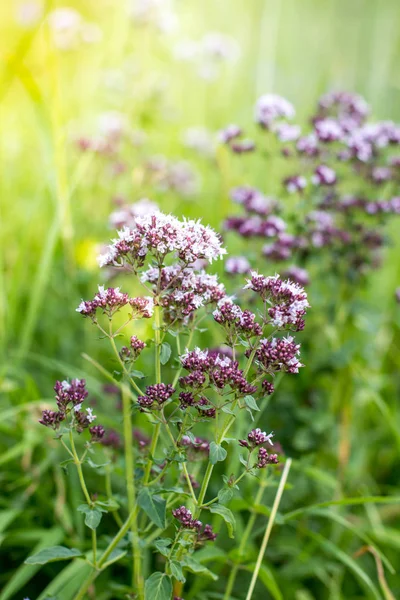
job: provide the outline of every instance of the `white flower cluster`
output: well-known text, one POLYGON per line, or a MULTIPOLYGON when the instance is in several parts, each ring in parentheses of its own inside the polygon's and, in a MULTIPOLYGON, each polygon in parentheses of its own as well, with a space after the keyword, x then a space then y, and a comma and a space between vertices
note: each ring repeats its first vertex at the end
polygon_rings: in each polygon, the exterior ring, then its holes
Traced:
POLYGON ((295 110, 292 104, 284 98, 275 94, 265 94, 258 99, 255 109, 255 121, 266 128, 270 128, 274 123, 276 121, 280 119, 292 119, 295 115, 295 110))
POLYGON ((109 248, 107 253, 99 257, 99 266, 123 264, 125 259, 134 264, 140 259, 142 265, 148 253, 150 253, 157 258, 163 258, 170 253, 174 253, 182 261, 187 264, 192 263, 198 259, 205 259, 209 262, 221 257, 226 253, 216 232, 208 226, 204 226, 200 222, 184 218, 182 221, 173 216, 159 212, 136 218, 131 228, 126 228, 118 232, 118 237, 109 248))

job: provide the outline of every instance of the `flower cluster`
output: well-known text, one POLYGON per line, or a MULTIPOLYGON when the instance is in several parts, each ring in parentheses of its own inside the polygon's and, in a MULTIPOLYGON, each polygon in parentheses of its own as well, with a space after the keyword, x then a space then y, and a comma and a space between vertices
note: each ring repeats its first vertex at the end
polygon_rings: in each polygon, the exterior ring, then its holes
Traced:
POLYGON ((141 340, 135 336, 130 337, 130 343, 129 347, 125 346, 122 347, 119 353, 121 360, 126 363, 130 363, 135 361, 140 355, 146 346, 146 343, 141 340))
MULTIPOLYGON (((193 351, 188 351, 180 357, 183 368, 189 371, 189 375, 180 378, 179 382, 181 387, 187 390, 191 390, 195 396, 199 395, 205 389, 210 388, 214 388, 221 393, 225 388, 239 396, 243 396, 254 393, 258 388, 248 382, 239 366, 238 362, 232 360, 228 357, 222 357, 219 355, 212 355, 207 350, 203 351, 196 347, 193 351)), ((200 402, 204 403, 204 399, 200 397, 200 402)))
POLYGON ((87 398, 88 394, 85 380, 73 379, 71 382, 67 381, 57 381, 54 387, 56 394, 55 398, 58 410, 54 411, 46 409, 42 413, 42 417, 39 422, 47 427, 51 427, 55 430, 59 429, 61 423, 70 415, 70 425, 80 434, 85 428, 89 428, 92 437, 92 441, 99 441, 103 438, 105 431, 101 425, 90 427, 91 424, 96 418, 89 406, 85 411, 81 410, 83 402, 87 398))
POLYGON ((236 203, 242 205, 249 214, 253 213, 262 216, 266 216, 272 213, 277 207, 277 202, 274 198, 265 196, 262 192, 255 188, 247 186, 241 186, 232 189, 230 193, 231 199, 236 203))
POLYGON ((186 529, 194 530, 197 534, 197 542, 211 541, 215 541, 217 535, 213 531, 211 525, 206 524, 202 530, 203 525, 201 521, 193 518, 191 511, 184 506, 179 507, 179 508, 172 511, 173 516, 180 522, 182 526, 186 529))
POLYGON ((250 431, 247 437, 247 440, 240 440, 239 443, 241 446, 249 448, 254 448, 268 442, 270 445, 274 445, 271 440, 273 436, 272 432, 268 435, 259 428, 257 428, 250 431))
MULTIPOLYGON (((331 262, 333 272, 342 272, 344 267, 352 278, 360 278, 371 268, 379 266, 381 250, 386 240, 382 229, 391 214, 399 214, 400 176, 400 161, 398 151, 400 143, 400 126, 390 121, 368 122, 369 108, 362 96, 345 92, 331 92, 321 97, 310 121, 312 128, 302 131, 299 125, 288 124, 285 120, 295 118, 294 107, 283 98, 268 94, 260 98, 256 106, 256 120, 265 135, 274 140, 272 146, 285 162, 282 180, 283 190, 296 198, 289 211, 283 202, 271 201, 265 192, 245 185, 231 191, 231 199, 242 206, 244 214, 228 217, 224 228, 246 238, 271 238, 259 251, 271 262, 294 261, 297 264, 288 264, 285 269, 302 268, 304 273, 299 283, 308 282, 309 276, 304 271, 307 262, 323 248, 327 249, 325 260, 331 262)), ((238 258, 229 269, 229 273, 242 273, 238 258)), ((243 134, 239 126, 235 129, 243 134)))
POLYGON ((266 129, 270 129, 278 121, 282 119, 292 119, 295 115, 295 110, 292 104, 282 97, 274 94, 265 94, 258 99, 255 109, 255 118, 256 122, 266 129))
POLYGON ((187 265, 199 259, 204 259, 210 262, 221 257, 226 253, 217 234, 210 228, 197 221, 186 219, 181 221, 175 217, 158 212, 153 214, 136 218, 133 227, 125 228, 118 232, 118 237, 109 248, 107 253, 101 256, 99 260, 100 267, 106 265, 115 266, 129 265, 136 269, 143 265, 149 252, 161 265, 168 254, 173 254, 187 265))
POLYGON ((187 452, 189 452, 191 458, 198 456, 203 457, 200 455, 207 456, 209 453, 210 445, 207 439, 195 436, 197 437, 192 438, 188 435, 183 435, 180 441, 180 445, 186 448, 187 452))
MULTIPOLYGON (((138 489, 152 495, 155 502, 165 502, 157 494, 169 493, 172 505, 183 491, 174 484, 182 484, 197 508, 194 514, 183 505, 171 512, 178 523, 174 540, 157 541, 171 548, 164 554, 168 560, 167 573, 173 561, 183 559, 207 541, 213 541, 217 538, 211 526, 200 521, 212 468, 221 457, 223 445, 228 441, 228 433, 241 411, 257 410, 257 402, 274 391, 272 380, 277 372, 297 373, 301 364, 298 359, 300 346, 290 337, 280 339, 272 337, 275 330, 302 330, 308 303, 307 294, 298 283, 278 277, 266 277, 252 271, 237 300, 227 296, 225 288, 215 275, 206 272, 205 266, 226 253, 221 241, 213 230, 194 221, 144 211, 139 215, 120 216, 117 220, 126 223, 100 264, 112 268, 121 266, 122 274, 133 273, 138 283, 147 289, 149 296, 132 298, 116 287, 107 289, 101 286, 93 301, 83 301, 77 311, 91 319, 109 341, 119 366, 116 376, 124 382, 120 385, 138 393, 135 409, 156 425, 150 439, 146 433, 132 428, 131 396, 123 393, 118 409, 122 409, 124 439, 115 431, 106 432, 101 425, 93 425, 95 416, 90 408, 82 411, 82 404, 87 396, 84 381, 56 383, 58 412, 44 411, 41 423, 57 429, 66 416, 70 416, 69 430, 81 432, 88 427, 92 442, 100 442, 108 458, 111 472, 119 449, 124 445, 129 513, 137 509, 129 489, 135 476, 140 481, 138 489), (142 374, 132 366, 147 346, 154 346, 156 383, 145 386, 144 393, 135 380, 142 374), (192 338, 203 331, 198 324, 207 317, 212 326, 218 324, 225 333, 224 343, 210 349, 193 348, 192 338), (116 341, 124 328, 131 326, 133 318, 148 319, 154 315, 154 338, 148 345, 130 330, 124 346, 118 348, 116 341), (215 418, 217 429, 212 442, 198 436, 198 427, 215 418), (125 306, 130 311, 124 325, 112 323, 116 313, 125 306), (108 333, 97 320, 97 310, 109 318, 108 333), (174 357, 179 359, 173 383, 168 383, 174 357), (172 355, 175 344, 169 344, 167 335, 176 339, 176 356, 172 355), (207 476, 202 475, 202 460, 207 462, 207 476), (241 303, 251 294, 250 309, 241 303), (196 313, 203 308, 201 317, 196 313)), ((292 244, 291 236, 284 233, 285 223, 272 212, 276 206, 273 200, 260 196, 252 190, 238 188, 235 193, 240 203, 247 206, 254 224, 262 227, 265 235, 273 237, 280 233, 282 244, 292 244)), ((224 482, 232 489, 246 475, 279 461, 277 455, 268 453, 264 445, 271 444, 272 435, 255 428, 239 444, 249 450, 245 472, 224 482)), ((83 492, 89 505, 98 501, 90 499, 81 465, 90 448, 87 444, 81 459, 78 458, 72 436, 69 442, 83 492)), ((138 510, 142 510, 140 531, 149 514, 138 497, 138 510)), ((248 271, 248 265, 236 266, 236 270, 248 271)), ((135 534, 131 541, 133 545, 141 543, 135 534)), ((113 386, 110 393, 120 392, 113 386)), ((219 494, 208 506, 217 501, 219 494)))
POLYGON ((145 396, 139 396, 137 400, 140 407, 142 411, 148 409, 154 408, 156 406, 160 407, 174 394, 175 390, 172 385, 168 384, 160 383, 145 387, 145 396))
POLYGON ((235 305, 231 298, 226 297, 219 302, 216 310, 212 313, 216 322, 225 327, 230 338, 234 335, 241 335, 247 338, 249 338, 262 335, 262 327, 256 320, 256 315, 248 310, 243 311, 236 303, 235 305))
POLYGON ((273 434, 272 432, 268 435, 259 428, 256 428, 249 432, 247 439, 239 440, 239 445, 246 448, 251 452, 258 447, 258 453, 256 463, 252 466, 255 468, 264 468, 270 464, 277 464, 279 461, 277 454, 269 454, 267 450, 263 445, 267 443, 272 446, 273 444, 272 440, 273 434))
POLYGON ((251 277, 245 287, 246 289, 250 289, 259 294, 264 301, 272 305, 268 310, 268 314, 271 319, 271 323, 276 327, 280 329, 288 325, 293 325, 297 331, 304 329, 304 316, 309 305, 306 292, 303 287, 293 281, 280 279, 279 274, 272 277, 265 277, 256 272, 252 272, 251 277))
POLYGON ((154 306, 152 297, 146 297, 130 298, 127 293, 122 293, 118 287, 105 289, 104 286, 98 286, 98 292, 92 301, 82 301, 76 310, 84 316, 95 320, 97 311, 99 308, 110 320, 114 314, 124 307, 129 305, 133 310, 133 316, 138 317, 148 318, 152 317, 154 306))
POLYGON ((178 264, 161 268, 152 267, 142 274, 141 279, 143 283, 151 283, 155 292, 159 286, 161 294, 160 304, 163 308, 165 320, 169 323, 186 323, 196 310, 217 302, 225 296, 225 289, 223 284, 218 282, 218 277, 207 273, 202 269, 198 271, 192 267, 183 267, 178 264))
POLYGON ((267 450, 265 448, 261 447, 258 452, 257 462, 255 466, 257 467, 255 468, 265 468, 267 465, 272 464, 276 464, 279 462, 278 455, 276 454, 269 454, 267 450))
MULTIPOLYGON (((288 336, 283 338, 261 339, 255 354, 257 363, 262 370, 267 373, 271 373, 283 371, 289 373, 298 373, 300 367, 304 366, 297 358, 300 352, 300 345, 296 344, 292 336, 288 336)), ((246 355, 250 354, 248 349, 246 355)))

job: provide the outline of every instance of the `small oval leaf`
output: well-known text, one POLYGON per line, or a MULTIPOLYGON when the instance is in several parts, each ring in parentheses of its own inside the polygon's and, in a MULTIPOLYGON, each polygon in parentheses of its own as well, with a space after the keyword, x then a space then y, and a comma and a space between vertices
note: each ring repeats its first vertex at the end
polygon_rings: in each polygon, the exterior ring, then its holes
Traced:
POLYGON ((27 558, 25 561, 25 564, 36 565, 36 564, 43 565, 52 562, 63 560, 67 560, 75 558, 81 556, 83 556, 82 552, 76 549, 71 549, 61 546, 53 546, 55 547, 46 548, 40 551, 36 554, 27 558))

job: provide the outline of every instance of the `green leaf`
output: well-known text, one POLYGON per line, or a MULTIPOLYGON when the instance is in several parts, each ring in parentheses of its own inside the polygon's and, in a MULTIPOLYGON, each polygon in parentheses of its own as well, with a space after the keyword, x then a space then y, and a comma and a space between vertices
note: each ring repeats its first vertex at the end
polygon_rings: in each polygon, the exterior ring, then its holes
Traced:
POLYGON ((228 504, 232 498, 233 496, 233 491, 230 487, 225 487, 218 491, 218 499, 220 504, 228 504))
POLYGON ((85 525, 89 527, 90 529, 95 530, 101 522, 102 516, 102 510, 96 508, 92 509, 87 505, 83 504, 78 507, 77 510, 85 514, 85 525))
POLYGON ((119 382, 121 381, 123 377, 123 373, 119 371, 115 370, 114 370, 112 374, 114 379, 119 382))
POLYGON ((259 411, 260 410, 253 396, 250 395, 246 395, 244 399, 246 406, 252 410, 257 411, 259 411))
POLYGON ((182 563, 186 569, 195 574, 201 574, 209 577, 214 580, 214 581, 218 579, 218 576, 191 556, 187 555, 183 558, 182 563))
POLYGON ((171 600, 172 592, 172 585, 171 580, 168 576, 163 573, 159 572, 155 572, 146 580, 145 585, 145 600, 171 600))
POLYGON ((75 560, 67 566, 55 577, 51 581, 40 595, 37 600, 46 600, 50 597, 60 594, 63 600, 73 600, 83 582, 92 570, 92 567, 82 560, 75 560))
POLYGON ((186 579, 183 574, 183 572, 182 567, 180 563, 176 561, 172 561, 169 563, 172 576, 180 582, 185 583, 186 579))
MULTIPOLYGON (((3 588, 0 596, 0 600, 7 600, 16 595, 18 591, 32 579, 41 567, 41 564, 22 564, 16 569, 3 588)), ((63 539, 65 535, 64 531, 60 528, 54 528, 49 530, 38 530, 38 535, 36 539, 40 539, 40 542, 33 548, 33 555, 36 554, 47 546, 60 543, 63 539)), ((29 533, 31 533, 35 530, 30 529, 29 533)))
POLYGON ((59 462, 59 466, 67 471, 66 467, 67 467, 68 464, 74 463, 74 459, 70 458, 65 460, 60 463, 59 462))
POLYGON ((162 555, 167 557, 169 554, 169 547, 172 543, 172 539, 170 538, 161 538, 156 540, 155 539, 154 545, 155 547, 162 555))
POLYGON ((106 562, 104 563, 103 568, 107 567, 116 562, 122 559, 127 553, 127 551, 117 548, 111 552, 106 562))
POLYGON ((141 379, 145 378, 145 374, 143 372, 136 370, 132 370, 131 372, 130 370, 130 375, 134 378, 141 379))
MULTIPOLYGON (((91 468, 98 469, 102 468, 110 464, 110 461, 108 461, 104 463, 98 464, 91 460, 93 459, 89 458, 86 461, 86 462, 91 468)), ((73 463, 72 459, 71 460, 73 463)))
POLYGON ((210 506, 210 512, 220 515, 224 520, 227 526, 228 532, 230 538, 234 538, 234 534, 236 522, 234 517, 232 511, 225 506, 219 504, 215 504, 210 506))
POLYGON ((223 413, 234 415, 235 413, 230 407, 228 404, 223 406, 222 407, 221 409, 223 413))
POLYGON ((117 501, 111 498, 109 500, 105 501, 96 501, 95 504, 102 512, 111 512, 115 511, 119 509, 119 505, 117 501))
POLYGON ((172 352, 169 343, 165 342, 161 345, 160 354, 160 361, 162 365, 165 365, 169 360, 172 352))
POLYGON ((32 556, 28 557, 25 561, 25 564, 36 565, 43 565, 52 562, 63 560, 68 560, 79 556, 83 556, 82 552, 76 549, 69 549, 65 547, 61 546, 54 546, 42 550, 32 556))
POLYGON ((154 523, 160 528, 164 529, 166 526, 166 501, 159 496, 151 494, 148 488, 142 488, 139 493, 137 499, 137 503, 144 511, 153 523, 154 523))
POLYGON ((227 451, 220 445, 216 444, 215 442, 211 442, 209 455, 211 464, 215 465, 218 462, 224 461, 227 455, 227 451))
POLYGON ((201 564, 209 562, 213 562, 220 561, 227 562, 227 553, 223 550, 213 545, 207 545, 200 549, 196 551, 196 557, 201 564))

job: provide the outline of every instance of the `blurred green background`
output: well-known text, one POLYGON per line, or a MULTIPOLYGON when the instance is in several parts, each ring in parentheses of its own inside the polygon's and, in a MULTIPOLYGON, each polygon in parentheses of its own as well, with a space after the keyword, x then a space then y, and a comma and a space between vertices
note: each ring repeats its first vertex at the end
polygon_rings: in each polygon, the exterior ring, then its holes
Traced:
MULTIPOLYGON (((62 3, 9 1, 0 4, 0 127, 0 220, 1 233, 0 254, 0 387, 2 416, 0 424, 1 515, 17 509, 14 518, 0 520, 0 532, 7 557, 7 568, 0 581, 4 586, 37 538, 23 535, 22 528, 50 527, 48 496, 52 494, 52 477, 59 477, 56 454, 39 453, 44 433, 37 428, 38 404, 51 397, 54 378, 86 375, 94 392, 101 388, 81 353, 107 360, 108 353, 74 310, 81 299, 91 297, 101 278, 96 261, 99 245, 113 236, 107 222, 117 196, 132 202, 146 196, 158 202, 163 211, 199 217, 217 228, 230 210, 226 184, 251 183, 274 187, 279 175, 251 161, 238 162, 199 156, 181 141, 190 126, 204 126, 212 133, 234 121, 252 130, 254 102, 261 93, 274 92, 285 96, 296 106, 300 123, 310 114, 320 94, 335 88, 364 94, 376 119, 400 119, 400 9, 396 0, 181 0, 171 4, 174 17, 171 30, 131 18, 126 0, 89 0, 69 3, 92 28, 86 32, 90 43, 75 39, 69 48, 58 48, 47 16, 62 3), (105 158, 79 151, 75 139, 97 134, 99 116, 108 111, 120 112, 136 135, 146 134, 144 143, 123 147, 124 172, 117 176, 114 164, 105 158), (189 162, 199 176, 199 191, 189 198, 153 187, 143 176, 143 162, 156 155, 189 162), (231 36, 237 56, 218 65, 217 74, 202 72, 193 61, 177 59, 177 52, 187 50, 189 40, 197 40, 213 30, 231 36)), ((356 351, 344 355, 323 310, 316 282, 314 302, 320 310, 309 330, 302 334, 306 360, 330 338, 337 351, 329 368, 319 374, 317 392, 305 369, 298 384, 288 384, 270 421, 281 427, 288 446, 303 459, 296 470, 301 474, 291 502, 303 500, 305 504, 326 499, 321 489, 335 489, 335 451, 327 443, 336 431, 329 398, 335 385, 335 369, 351 359, 358 392, 353 437, 357 444, 347 481, 347 491, 398 496, 399 450, 398 378, 400 339, 398 310, 392 294, 400 282, 400 227, 395 221, 391 226, 392 244, 386 253, 384 268, 370 276, 367 288, 359 295, 356 351), (317 397, 313 416, 308 414, 303 403, 290 418, 285 416, 296 404, 296 397, 317 397), (306 475, 313 483, 303 483, 306 475)), ((379 598, 368 587, 345 583, 346 562, 333 553, 327 562, 282 569, 282 582, 295 578, 298 583, 283 596, 297 600, 379 598), (341 568, 334 569, 329 560, 341 562, 341 568)), ((397 505, 381 512, 371 504, 350 522, 386 548, 396 568, 400 546, 397 505)), ((280 549, 294 560, 301 548, 307 560, 319 553, 316 538, 303 546, 304 527, 282 535, 280 549)), ((333 530, 317 530, 350 555, 362 544, 333 530)), ((64 503, 56 507, 54 520, 64 526, 70 517, 64 503)), ((376 565, 371 557, 363 557, 365 570, 376 581, 376 565)), ((395 598, 400 596, 400 583, 396 575, 389 576, 395 598)), ((10 588, 0 599, 21 597, 10 588)), ((236 251, 232 239, 228 250, 236 251)), ((261 267, 269 275, 266 262, 261 267)))
MULTIPOLYGON (((0 40, 2 57, 1 98, 1 228, 1 290, 0 313, 2 351, 6 355, 12 350, 23 354, 33 348, 65 357, 72 347, 54 329, 62 303, 62 324, 80 330, 72 311, 77 297, 75 289, 77 268, 88 261, 85 246, 89 241, 105 239, 111 196, 123 193, 134 202, 144 191, 127 176, 120 182, 103 172, 94 178, 90 157, 77 154, 70 135, 90 132, 99 114, 113 109, 125 113, 133 127, 146 130, 150 152, 197 161, 199 170, 206 170, 200 194, 189 204, 152 192, 163 208, 202 216, 216 227, 222 215, 213 208, 220 203, 218 177, 182 145, 181 136, 187 126, 206 126, 213 131, 230 122, 251 123, 253 102, 262 93, 273 91, 291 99, 302 118, 323 92, 330 89, 351 89, 367 96, 375 117, 396 119, 400 113, 400 74, 397 68, 400 50, 400 13, 397 2, 357 1, 228 1, 176 2, 177 30, 167 36, 150 27, 135 27, 128 17, 126 1, 70 2, 88 22, 100 26, 102 39, 99 43, 79 44, 67 51, 56 50, 43 16, 28 27, 21 24, 23 9, 33 3, 13 1, 1 4, 0 40), (234 37, 240 49, 240 57, 232 64, 226 64, 213 82, 202 79, 192 64, 174 60, 173 48, 179 40, 197 39, 209 31, 219 31, 234 37)), ((42 9, 49 11, 62 4, 47 2, 42 9)), ((133 169, 138 159, 132 152, 128 169, 133 169)))

